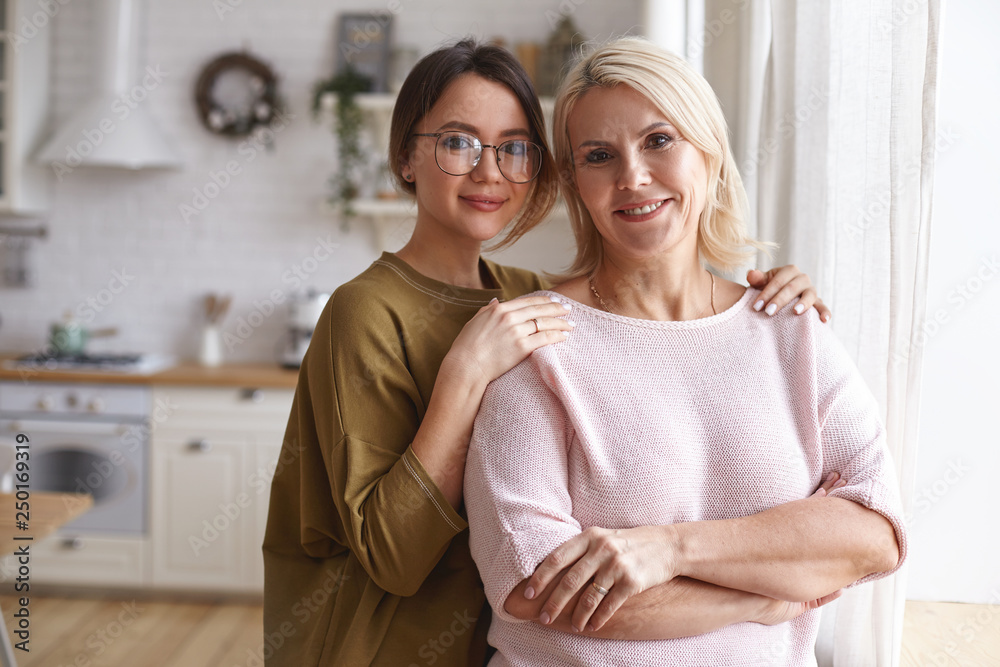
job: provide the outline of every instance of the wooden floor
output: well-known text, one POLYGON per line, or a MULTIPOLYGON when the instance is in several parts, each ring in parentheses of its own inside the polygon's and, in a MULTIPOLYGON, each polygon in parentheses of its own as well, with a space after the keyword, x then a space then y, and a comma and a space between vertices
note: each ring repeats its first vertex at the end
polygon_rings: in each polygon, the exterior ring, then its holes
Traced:
MULTIPOLYGON (((262 610, 258 604, 220 604, 155 600, 62 598, 33 596, 30 601, 30 653, 15 652, 20 667, 262 667, 262 610)), ((915 602, 907 602, 901 665, 907 667, 1000 666, 1000 606, 915 602)), ((17 602, 13 597, 0 597, 4 619, 10 631, 17 602)))
MULTIPOLYGON (((52 598, 33 596, 29 604, 31 623, 29 654, 14 650, 19 667, 262 667, 262 610, 259 604, 222 604, 169 602, 144 600, 52 598)), ((12 629, 12 617, 17 605, 15 598, 1 597, 0 604, 9 634, 12 629)))
POLYGON ((901 663, 902 667, 921 667, 930 666, 993 667, 1000 666, 1000 604, 986 605, 907 601, 904 619, 904 631, 901 663))

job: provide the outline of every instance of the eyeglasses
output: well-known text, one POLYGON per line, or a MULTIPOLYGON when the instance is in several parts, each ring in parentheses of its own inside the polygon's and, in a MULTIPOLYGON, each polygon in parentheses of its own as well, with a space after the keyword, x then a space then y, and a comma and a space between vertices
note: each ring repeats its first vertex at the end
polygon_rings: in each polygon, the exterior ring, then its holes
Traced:
POLYGON ((473 171, 479 163, 484 149, 494 148, 499 172, 509 181, 520 184, 529 182, 535 178, 540 170, 542 158, 542 150, 540 146, 532 142, 520 139, 507 141, 497 146, 485 145, 474 135, 459 131, 445 131, 447 132, 415 134, 412 136, 436 138, 435 159, 438 167, 445 173, 455 176, 465 175, 473 171))

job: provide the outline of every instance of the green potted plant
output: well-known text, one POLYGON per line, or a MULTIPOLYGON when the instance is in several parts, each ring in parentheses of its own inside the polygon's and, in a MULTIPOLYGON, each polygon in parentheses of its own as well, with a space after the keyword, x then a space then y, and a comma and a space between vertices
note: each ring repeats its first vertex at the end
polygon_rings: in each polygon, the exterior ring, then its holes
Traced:
POLYGON ((314 116, 319 116, 329 104, 330 95, 334 96, 334 133, 337 140, 338 170, 330 179, 333 191, 332 202, 340 207, 345 225, 353 214, 351 203, 358 196, 357 170, 363 163, 364 157, 360 147, 360 132, 363 122, 363 115, 355 99, 357 94, 369 91, 372 83, 371 79, 359 73, 353 67, 349 66, 331 78, 317 82, 313 90, 313 102, 312 107, 314 116))

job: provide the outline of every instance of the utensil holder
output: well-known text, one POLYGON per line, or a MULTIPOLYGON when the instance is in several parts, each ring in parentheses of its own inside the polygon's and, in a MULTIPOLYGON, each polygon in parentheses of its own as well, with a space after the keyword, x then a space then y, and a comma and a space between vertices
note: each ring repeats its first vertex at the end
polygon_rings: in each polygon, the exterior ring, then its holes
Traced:
POLYGON ((214 325, 208 325, 203 329, 199 357, 199 361, 201 365, 211 367, 219 366, 222 362, 222 347, 221 334, 219 328, 214 325))

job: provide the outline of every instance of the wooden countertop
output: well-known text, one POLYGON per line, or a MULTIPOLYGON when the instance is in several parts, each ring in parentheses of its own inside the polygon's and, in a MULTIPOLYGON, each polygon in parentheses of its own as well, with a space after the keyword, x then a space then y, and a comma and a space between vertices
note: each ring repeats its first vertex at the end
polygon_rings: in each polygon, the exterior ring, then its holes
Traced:
POLYGON ((149 374, 133 374, 95 371, 47 370, 31 366, 12 368, 6 365, 17 356, 0 356, 0 380, 60 382, 108 383, 121 384, 207 386, 261 388, 295 388, 299 371, 285 369, 273 363, 234 363, 212 368, 202 366, 194 362, 181 362, 168 369, 149 374))
POLYGON ((37 492, 30 492, 28 499, 29 511, 28 527, 23 530, 17 528, 16 499, 15 494, 0 494, 0 555, 14 552, 18 546, 31 545, 33 541, 15 541, 15 537, 33 537, 35 541, 40 540, 89 509, 93 503, 92 495, 84 494, 37 492))

